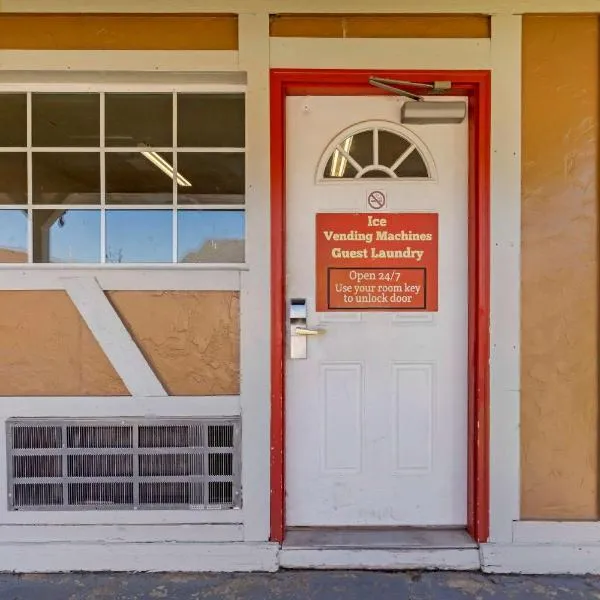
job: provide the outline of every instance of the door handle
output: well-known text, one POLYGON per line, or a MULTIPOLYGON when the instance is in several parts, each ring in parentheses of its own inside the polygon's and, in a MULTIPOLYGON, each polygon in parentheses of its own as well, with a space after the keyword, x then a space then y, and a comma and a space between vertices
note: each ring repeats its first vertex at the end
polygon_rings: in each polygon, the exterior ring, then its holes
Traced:
POLYGON ((318 329, 311 329, 300 327, 295 327, 293 330, 293 335, 302 336, 315 336, 324 334, 326 330, 318 329))
POLYGON ((308 315, 307 302, 305 298, 292 298, 289 305, 290 341, 290 359, 307 359, 307 338, 325 333, 325 331, 320 329, 311 329, 307 327, 307 317, 308 315))

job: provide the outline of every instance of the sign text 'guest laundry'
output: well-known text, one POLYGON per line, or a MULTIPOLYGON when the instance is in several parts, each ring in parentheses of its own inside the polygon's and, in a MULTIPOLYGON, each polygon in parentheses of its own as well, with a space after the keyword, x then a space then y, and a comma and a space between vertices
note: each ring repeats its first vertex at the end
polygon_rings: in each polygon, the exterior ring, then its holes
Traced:
POLYGON ((437 311, 438 249, 438 218, 436 213, 388 213, 384 214, 320 213, 316 215, 316 265, 317 311, 340 310, 380 310, 397 311, 408 310, 437 311))

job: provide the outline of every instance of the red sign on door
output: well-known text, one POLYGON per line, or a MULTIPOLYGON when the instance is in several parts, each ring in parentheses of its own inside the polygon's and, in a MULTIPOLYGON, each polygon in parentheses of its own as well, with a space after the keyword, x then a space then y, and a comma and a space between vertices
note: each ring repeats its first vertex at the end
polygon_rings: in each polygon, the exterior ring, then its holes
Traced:
POLYGON ((366 214, 342 213, 317 213, 316 220, 316 311, 386 310, 391 311, 438 311, 438 215, 434 213, 388 213, 366 214))

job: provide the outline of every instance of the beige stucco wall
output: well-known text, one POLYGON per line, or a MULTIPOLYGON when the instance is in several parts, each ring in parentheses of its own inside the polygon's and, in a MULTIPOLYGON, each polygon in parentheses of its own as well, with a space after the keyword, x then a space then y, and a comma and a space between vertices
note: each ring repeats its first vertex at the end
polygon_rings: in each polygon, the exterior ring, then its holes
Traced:
POLYGON ((200 292, 120 292, 109 292, 110 300, 163 385, 171 395, 239 395, 240 375, 240 345, 239 294, 235 292, 204 291, 200 292))
POLYGON ((483 38, 490 37, 490 18, 483 15, 373 15, 342 14, 338 15, 303 15, 277 14, 270 17, 270 34, 274 37, 349 38, 483 38))
MULTIPOLYGON (((130 14, 126 15, 106 14, 60 14, 0 14, 0 49, 53 50, 232 50, 238 49, 238 20, 236 15, 130 14)), ((166 3, 163 8, 169 9, 166 3)))
POLYGON ((1 291, 0 296, 0 396, 98 396, 127 395, 127 390, 66 293, 62 291, 1 291))
POLYGON ((521 471, 521 517, 527 519, 595 519, 598 514, 597 472, 598 468, 597 332, 598 276, 598 105, 599 29, 597 16, 525 16, 523 38, 522 320, 521 471))
MULTIPOLYGON (((108 296, 157 376, 171 395, 239 395, 239 294, 235 292, 201 292, 109 292, 108 296)), ((62 291, 1 291, 0 296, 0 396, 104 396, 129 395, 127 389, 66 293, 62 291)))

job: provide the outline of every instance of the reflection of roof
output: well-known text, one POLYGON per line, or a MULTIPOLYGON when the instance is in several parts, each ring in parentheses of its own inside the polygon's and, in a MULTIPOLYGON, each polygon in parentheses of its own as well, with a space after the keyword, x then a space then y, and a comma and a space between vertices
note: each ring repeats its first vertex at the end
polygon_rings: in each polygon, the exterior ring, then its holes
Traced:
POLYGON ((183 257, 182 263, 196 263, 200 262, 217 263, 243 263, 245 259, 244 252, 244 240, 236 239, 215 239, 211 240, 207 240, 199 250, 190 252, 183 257))
POLYGON ((28 254, 24 251, 16 250, 4 248, 0 248, 0 263, 26 263, 28 260, 28 254))

